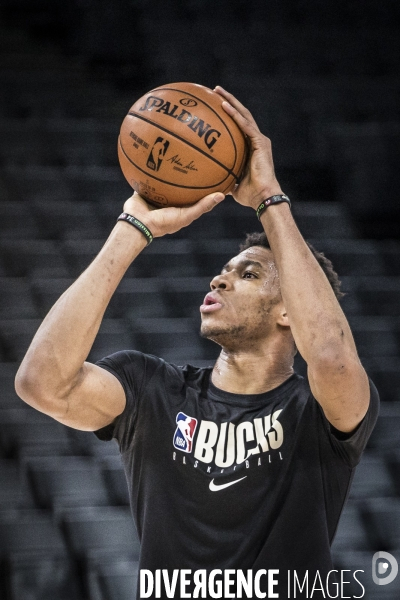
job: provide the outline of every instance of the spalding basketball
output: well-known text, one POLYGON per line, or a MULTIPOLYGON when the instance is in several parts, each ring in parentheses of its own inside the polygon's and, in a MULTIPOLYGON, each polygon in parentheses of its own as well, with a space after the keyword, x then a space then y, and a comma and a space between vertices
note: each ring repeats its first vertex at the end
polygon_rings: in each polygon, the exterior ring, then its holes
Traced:
POLYGON ((246 161, 247 147, 244 135, 235 122, 222 108, 223 97, 208 88, 194 83, 175 83, 161 86, 147 93, 132 106, 122 124, 118 144, 118 154, 122 172, 132 188, 148 201, 158 207, 188 205, 213 192, 230 193, 240 177, 246 161))

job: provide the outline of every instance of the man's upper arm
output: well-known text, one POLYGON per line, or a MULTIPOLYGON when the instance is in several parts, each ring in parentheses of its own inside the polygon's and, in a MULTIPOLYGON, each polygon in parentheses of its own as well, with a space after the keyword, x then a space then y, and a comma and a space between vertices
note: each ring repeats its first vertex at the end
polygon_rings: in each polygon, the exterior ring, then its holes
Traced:
POLYGON ((350 356, 349 358, 340 362, 334 362, 316 367, 308 366, 308 377, 311 390, 314 397, 320 404, 328 421, 338 430, 347 433, 353 431, 362 420, 368 409, 370 398, 370 391, 368 377, 357 356, 350 356))
POLYGON ((72 428, 87 431, 95 431, 112 423, 116 417, 122 413, 126 404, 125 392, 119 380, 108 371, 92 363, 85 362, 75 385, 65 399, 67 403, 66 412, 62 416, 52 415, 56 420, 72 428))

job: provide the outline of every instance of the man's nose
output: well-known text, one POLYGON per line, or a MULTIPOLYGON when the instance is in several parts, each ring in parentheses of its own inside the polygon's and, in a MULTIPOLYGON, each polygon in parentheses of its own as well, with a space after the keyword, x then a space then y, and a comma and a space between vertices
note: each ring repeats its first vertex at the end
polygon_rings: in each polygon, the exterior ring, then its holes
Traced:
POLYGON ((214 277, 210 283, 210 287, 212 291, 216 290, 217 289, 222 289, 226 290, 231 288, 231 283, 227 274, 219 274, 214 277))

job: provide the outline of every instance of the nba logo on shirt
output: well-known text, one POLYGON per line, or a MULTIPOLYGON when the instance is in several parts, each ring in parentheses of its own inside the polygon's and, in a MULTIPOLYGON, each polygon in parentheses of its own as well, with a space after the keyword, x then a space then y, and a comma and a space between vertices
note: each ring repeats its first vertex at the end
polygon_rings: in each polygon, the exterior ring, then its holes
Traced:
POLYGON ((196 428, 197 424, 197 420, 195 418, 188 416, 182 412, 179 412, 176 417, 177 428, 174 435, 173 443, 174 447, 184 452, 190 453, 192 450, 193 442, 193 438, 196 428))

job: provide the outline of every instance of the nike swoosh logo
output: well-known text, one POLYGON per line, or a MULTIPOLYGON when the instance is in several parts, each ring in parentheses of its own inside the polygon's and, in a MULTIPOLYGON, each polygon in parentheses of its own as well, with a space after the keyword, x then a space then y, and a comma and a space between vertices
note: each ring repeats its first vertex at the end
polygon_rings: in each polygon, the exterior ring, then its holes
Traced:
POLYGON ((241 478, 224 484, 218 485, 214 484, 214 479, 210 482, 209 487, 210 490, 213 491, 218 491, 228 487, 242 480, 248 476, 245 476, 241 478))

